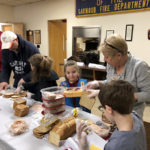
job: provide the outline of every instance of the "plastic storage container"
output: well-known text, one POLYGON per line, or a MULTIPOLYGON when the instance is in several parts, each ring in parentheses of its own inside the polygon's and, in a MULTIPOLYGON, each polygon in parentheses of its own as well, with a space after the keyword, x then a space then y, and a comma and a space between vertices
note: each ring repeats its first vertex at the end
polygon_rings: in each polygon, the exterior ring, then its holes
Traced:
POLYGON ((48 94, 62 95, 64 95, 64 88, 62 87, 52 86, 54 87, 50 87, 42 89, 41 88, 42 97, 46 99, 51 99, 51 96, 50 98, 48 94))
POLYGON ((42 96, 43 104, 47 107, 52 107, 57 106, 63 104, 65 104, 65 99, 63 95, 56 95, 56 98, 52 99, 46 99, 43 97, 42 96))
POLYGON ((46 107, 44 104, 43 106, 45 114, 46 113, 55 114, 59 114, 65 111, 65 105, 63 104, 61 105, 60 105, 53 107, 46 107))
POLYGON ((65 104, 64 89, 63 87, 55 87, 57 86, 53 87, 45 88, 41 90, 43 103, 44 113, 45 114, 49 113, 52 114, 57 114, 65 111, 65 104))

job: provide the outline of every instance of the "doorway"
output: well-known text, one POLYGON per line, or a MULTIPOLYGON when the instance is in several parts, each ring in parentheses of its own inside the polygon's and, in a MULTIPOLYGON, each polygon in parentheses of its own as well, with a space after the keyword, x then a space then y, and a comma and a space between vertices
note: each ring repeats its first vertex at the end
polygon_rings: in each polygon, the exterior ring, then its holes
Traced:
POLYGON ((24 38, 24 24, 22 23, 14 23, 10 24, 5 24, 1 25, 2 32, 7 31, 11 31, 17 34, 21 35, 22 38, 24 38))
POLYGON ((64 76, 64 59, 66 59, 66 44, 67 38, 66 34, 67 24, 67 20, 65 19, 61 20, 54 20, 48 21, 48 25, 49 41, 49 55, 53 60, 53 68, 57 73, 59 77, 64 76))

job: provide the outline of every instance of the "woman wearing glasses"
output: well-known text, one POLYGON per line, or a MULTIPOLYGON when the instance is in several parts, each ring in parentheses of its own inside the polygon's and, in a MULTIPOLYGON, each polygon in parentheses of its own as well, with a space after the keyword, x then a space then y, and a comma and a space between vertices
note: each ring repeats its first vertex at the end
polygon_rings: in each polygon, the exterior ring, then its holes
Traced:
MULTIPOLYGON (((131 55, 128 51, 128 47, 126 41, 119 35, 112 35, 103 42, 100 46, 100 50, 104 56, 104 59, 107 63, 107 73, 106 80, 102 81, 93 81, 88 83, 86 87, 87 87, 87 89, 91 89, 100 87, 105 84, 111 81, 111 80, 115 80, 120 79, 125 80, 131 83, 136 89, 135 97, 136 101, 134 106, 134 110, 136 110, 141 117, 142 117, 145 105, 145 102, 150 101, 150 69, 147 63, 131 55)), ((91 94, 89 95, 90 97, 95 96, 97 95, 99 91, 91 90, 90 90, 91 94)))

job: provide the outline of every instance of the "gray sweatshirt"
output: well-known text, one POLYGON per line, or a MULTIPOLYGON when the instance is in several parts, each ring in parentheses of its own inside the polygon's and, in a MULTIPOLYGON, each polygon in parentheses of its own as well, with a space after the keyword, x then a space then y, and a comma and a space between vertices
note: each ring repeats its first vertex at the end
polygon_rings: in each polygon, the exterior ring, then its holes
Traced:
POLYGON ((126 80, 127 81, 131 83, 136 89, 138 100, 135 104, 134 109, 135 110, 136 110, 141 117, 142 117, 145 105, 145 102, 150 101, 150 68, 146 62, 142 61, 131 55, 130 56, 129 54, 128 59, 125 65, 125 69, 123 73, 119 75, 116 74, 115 69, 114 67, 107 64, 107 75, 106 80, 102 81, 102 84, 104 84, 111 81, 113 78, 126 80))
POLYGON ((113 132, 110 138, 104 148, 104 150, 147 150, 146 145, 146 138, 145 131, 144 127, 143 122, 139 116, 138 116, 136 112, 133 111, 132 114, 133 122, 133 129, 129 131, 120 131, 117 129, 113 132))

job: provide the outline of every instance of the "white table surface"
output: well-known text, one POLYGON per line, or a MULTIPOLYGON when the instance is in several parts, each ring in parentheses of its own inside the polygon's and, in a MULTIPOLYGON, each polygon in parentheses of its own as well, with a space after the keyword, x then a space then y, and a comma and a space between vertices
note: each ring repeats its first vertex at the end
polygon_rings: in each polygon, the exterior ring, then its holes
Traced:
MULTIPOLYGON (((0 150, 10 150, 14 149, 19 150, 34 150, 34 148, 37 150, 53 150, 58 149, 57 147, 49 143, 47 139, 39 139, 33 136, 33 135, 32 131, 34 127, 36 122, 32 116, 36 113, 32 111, 29 112, 28 116, 24 117, 18 117, 14 116, 14 112, 12 107, 13 105, 13 101, 9 99, 1 97, 0 98, 0 150), (25 119, 30 125, 29 131, 23 134, 16 136, 12 136, 9 132, 9 126, 15 119, 25 119)), ((81 111, 80 110, 80 115, 79 117, 83 118, 87 118, 92 120, 95 122, 99 120, 100 120, 100 118, 94 115, 81 111)), ((66 107, 67 111, 71 111, 71 109, 70 107, 66 107)))

